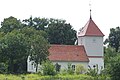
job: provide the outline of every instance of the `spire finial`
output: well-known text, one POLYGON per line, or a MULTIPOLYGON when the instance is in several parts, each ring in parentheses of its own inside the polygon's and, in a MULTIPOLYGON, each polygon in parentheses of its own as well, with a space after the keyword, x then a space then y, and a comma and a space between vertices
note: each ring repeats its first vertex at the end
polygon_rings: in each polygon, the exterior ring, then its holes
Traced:
POLYGON ((91 0, 89 1, 90 13, 90 19, 92 19, 91 14, 91 10, 92 12, 91 7, 91 0))

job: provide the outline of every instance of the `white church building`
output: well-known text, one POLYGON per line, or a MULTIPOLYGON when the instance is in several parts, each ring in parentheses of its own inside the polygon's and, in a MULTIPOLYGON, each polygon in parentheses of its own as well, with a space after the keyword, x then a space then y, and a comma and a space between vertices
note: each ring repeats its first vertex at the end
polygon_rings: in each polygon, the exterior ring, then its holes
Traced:
MULTIPOLYGON (((66 69, 68 67, 68 63, 70 63, 74 69, 77 66, 75 65, 82 64, 87 70, 88 66, 92 68, 96 66, 97 64, 100 71, 101 67, 105 68, 104 67, 104 60, 103 55, 104 57, 103 44, 103 39, 104 35, 98 27, 94 22, 91 17, 90 15, 90 18, 84 27, 79 31, 77 36, 78 38, 78 45, 51 45, 51 48, 50 46, 49 51, 50 55, 48 56, 49 60, 50 60, 54 63, 52 64, 56 64, 56 63, 60 65, 61 67, 59 68, 64 69, 66 69)), ((34 66, 34 65, 31 64, 33 63, 28 60, 28 68, 27 66, 28 72, 37 72, 34 70, 36 70, 34 66)))

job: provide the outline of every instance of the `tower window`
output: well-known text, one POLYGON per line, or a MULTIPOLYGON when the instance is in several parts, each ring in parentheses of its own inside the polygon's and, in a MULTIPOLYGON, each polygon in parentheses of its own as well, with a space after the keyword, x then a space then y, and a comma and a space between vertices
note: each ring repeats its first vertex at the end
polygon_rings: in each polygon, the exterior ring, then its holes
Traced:
POLYGON ((93 43, 97 42, 96 41, 96 39, 93 39, 93 43))

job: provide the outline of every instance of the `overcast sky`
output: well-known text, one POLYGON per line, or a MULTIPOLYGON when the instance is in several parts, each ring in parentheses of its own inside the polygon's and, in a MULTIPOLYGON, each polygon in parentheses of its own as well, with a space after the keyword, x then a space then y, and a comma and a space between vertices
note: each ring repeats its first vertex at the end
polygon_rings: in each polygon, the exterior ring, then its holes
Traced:
MULTIPOLYGON (((20 19, 22 20, 28 18, 32 15, 34 17, 38 17, 53 18, 64 19, 73 26, 74 29, 78 31, 80 28, 84 26, 89 19, 90 14, 89 12, 90 8, 89 6, 90 0, 0 0, 0 22, 3 21, 4 18, 8 18, 10 16, 17 17, 15 18, 20 19)), ((105 37, 106 39, 109 33, 110 28, 114 28, 118 26, 120 26, 120 0, 91 0, 92 18, 94 21, 105 35, 105 37)))

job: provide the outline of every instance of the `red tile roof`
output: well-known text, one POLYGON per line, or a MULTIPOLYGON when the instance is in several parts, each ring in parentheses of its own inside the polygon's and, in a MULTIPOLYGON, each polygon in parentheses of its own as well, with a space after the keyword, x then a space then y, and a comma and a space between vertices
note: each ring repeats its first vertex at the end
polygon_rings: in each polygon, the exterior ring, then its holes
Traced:
POLYGON ((72 45, 51 45, 51 47, 49 49, 50 54, 48 58, 52 61, 79 61, 84 62, 82 61, 88 62, 89 61, 85 51, 84 46, 72 45))
POLYGON ((86 24, 80 31, 78 34, 78 36, 104 36, 104 35, 94 22, 91 17, 88 22, 86 24))

